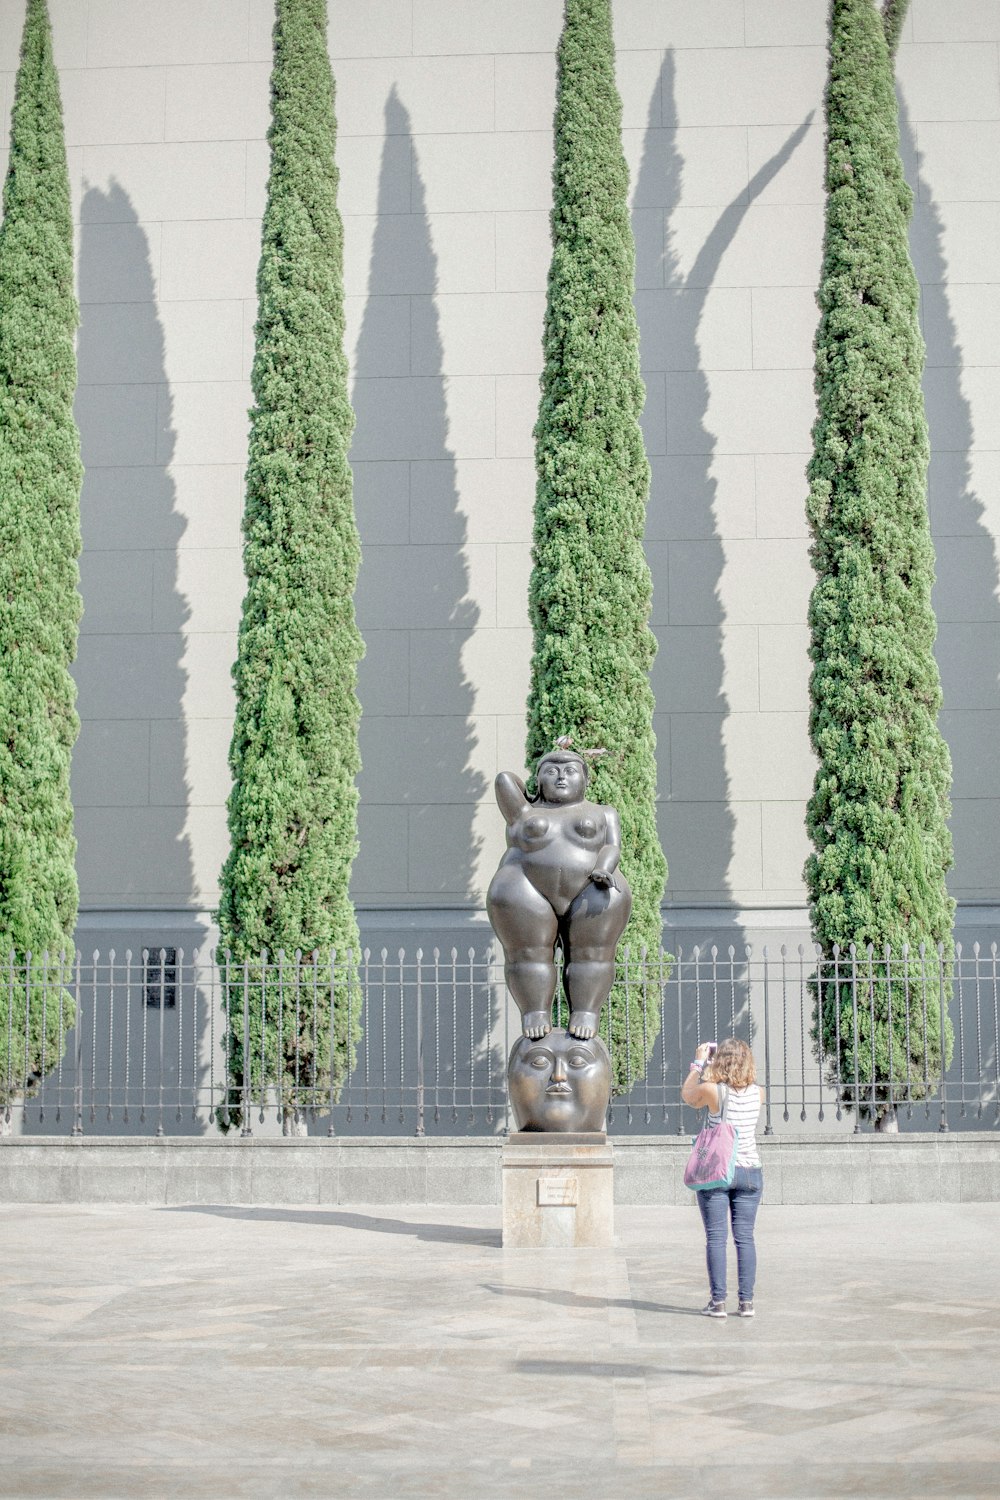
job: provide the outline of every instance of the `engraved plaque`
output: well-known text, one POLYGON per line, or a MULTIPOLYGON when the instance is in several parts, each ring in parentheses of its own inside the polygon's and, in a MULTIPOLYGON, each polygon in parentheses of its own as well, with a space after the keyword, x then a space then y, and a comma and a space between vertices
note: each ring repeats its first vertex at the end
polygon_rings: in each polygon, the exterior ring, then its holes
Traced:
POLYGON ((546 1206, 576 1207, 578 1203, 578 1180, 576 1176, 561 1176, 559 1177, 539 1177, 537 1181, 538 1206, 546 1206))

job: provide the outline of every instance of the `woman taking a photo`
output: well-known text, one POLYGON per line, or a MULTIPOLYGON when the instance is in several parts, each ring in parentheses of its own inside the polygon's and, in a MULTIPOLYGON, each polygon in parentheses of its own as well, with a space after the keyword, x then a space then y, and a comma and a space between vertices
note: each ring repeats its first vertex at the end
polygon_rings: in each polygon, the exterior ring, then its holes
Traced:
POLYGON ((713 1050, 713 1043, 699 1045, 681 1092, 681 1099, 690 1106, 708 1108, 710 1123, 717 1123, 725 1095, 726 1122, 733 1126, 737 1139, 735 1174, 731 1185, 699 1191, 697 1197, 706 1235, 706 1254, 711 1298, 701 1312, 715 1318, 726 1318, 728 1221, 730 1216, 737 1255, 739 1316, 754 1317, 754 1287, 756 1274, 755 1221, 763 1190, 763 1178, 755 1131, 765 1092, 756 1083, 754 1060, 748 1044, 730 1037, 713 1050))

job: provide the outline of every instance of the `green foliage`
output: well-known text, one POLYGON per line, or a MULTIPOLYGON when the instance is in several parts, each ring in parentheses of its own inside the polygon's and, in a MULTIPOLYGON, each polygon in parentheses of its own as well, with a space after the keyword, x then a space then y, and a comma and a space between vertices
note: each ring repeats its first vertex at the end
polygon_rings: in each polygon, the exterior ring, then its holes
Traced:
MULTIPOLYGON (((74 337, 79 315, 73 289, 72 219, 58 80, 53 62, 49 21, 44 0, 28 0, 13 108, 9 167, 4 188, 0 256, 0 957, 57 954, 72 947, 78 900, 69 780, 71 751, 79 729, 70 666, 75 656, 81 604, 78 588, 80 464, 79 439, 72 408, 76 382, 74 337)), ((72 1000, 33 963, 14 986, 0 985, 0 1086, 5 1104, 56 1061, 74 1016, 72 1000)))
MULTIPOLYGON (((912 197, 903 177, 892 66, 882 21, 871 0, 833 0, 827 97, 826 226, 816 353, 817 410, 808 507, 816 581, 810 603, 812 675, 810 733, 820 763, 806 821, 815 850, 805 870, 814 932, 823 949, 890 945, 898 958, 903 945, 951 948, 952 905, 944 881, 953 856, 948 828, 951 759, 936 724, 942 694, 933 649, 936 629, 931 600, 935 561, 926 506, 927 433, 921 388, 924 348, 918 321, 918 290, 906 239, 912 197)), ((888 1012, 891 997, 894 1078, 909 1077, 914 1097, 922 1097, 924 1064, 918 1024, 906 1039, 906 1002, 896 983, 876 1002, 877 1054, 888 1077, 888 1012)), ((950 1053, 950 1026, 934 994, 927 1038, 930 1078, 935 1081, 950 1053)), ((828 1055, 835 1047, 834 998, 821 986, 823 1043, 828 1055)), ((843 1074, 854 1075, 853 1041, 840 1036, 843 1074)), ((859 1062, 870 1067, 870 1047, 859 1062)))
POLYGON ((890 55, 894 55, 898 46, 902 29, 909 7, 909 0, 883 0, 882 9, 882 19, 887 45, 890 55))
MULTIPOLYGON (((610 752, 594 767, 588 796, 619 809, 623 834, 622 868, 634 892, 633 913, 623 941, 635 955, 643 948, 658 956, 662 940, 661 906, 666 868, 655 825, 655 742, 652 727, 653 700, 648 677, 656 643, 648 624, 652 582, 642 546, 650 476, 638 421, 644 400, 634 308, 634 247, 628 210, 628 175, 621 144, 621 103, 615 86, 610 0, 567 0, 565 25, 559 48, 552 225, 553 252, 548 281, 541 402, 535 430, 537 485, 530 606, 534 643, 528 711, 527 760, 530 765, 562 735, 571 735, 577 748, 604 747, 610 752)), ((612 998, 618 1019, 614 1045, 617 1086, 641 1075, 643 1062, 642 989, 629 987, 628 1050, 624 988, 612 998)), ((659 998, 655 984, 646 996, 646 1040, 650 1046, 658 1030, 659 998)))
MULTIPOLYGON (((360 941, 348 887, 357 842, 358 703, 355 678, 363 647, 355 621, 353 595, 360 559, 348 452, 354 421, 348 395, 344 334, 341 222, 336 201, 334 90, 326 46, 326 0, 279 0, 274 36, 270 173, 257 284, 258 308, 244 533, 247 584, 235 670, 237 709, 230 759, 234 782, 229 804, 231 850, 222 873, 219 917, 222 950, 242 965, 266 951, 287 954, 294 986, 294 952, 357 955, 360 941)), ((329 1072, 329 1031, 313 1035, 311 978, 293 995, 251 963, 247 974, 258 983, 255 1026, 265 1017, 253 1051, 253 1087, 272 1083, 287 1100, 307 1049, 320 1086, 329 1072)), ((342 1074, 359 1027, 336 1037, 335 1073, 342 1074)), ((243 1075, 242 1035, 230 1027, 230 1060, 237 1080, 243 1075)))

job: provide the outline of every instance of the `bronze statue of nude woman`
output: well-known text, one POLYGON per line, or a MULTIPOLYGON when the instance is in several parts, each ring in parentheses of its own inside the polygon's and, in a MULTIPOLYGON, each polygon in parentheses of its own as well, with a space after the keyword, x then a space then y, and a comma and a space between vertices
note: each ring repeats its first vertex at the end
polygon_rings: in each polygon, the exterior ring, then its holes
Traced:
POLYGON ((530 799, 519 776, 502 771, 495 781, 496 798, 507 823, 507 849, 487 893, 487 910, 493 928, 504 949, 506 983, 520 1011, 524 1037, 539 1038, 550 1032, 557 981, 555 949, 561 945, 564 961, 564 988, 570 1009, 568 1034, 585 1041, 597 1035, 601 1010, 614 983, 616 949, 631 911, 631 890, 618 868, 621 850, 620 822, 614 808, 584 800, 589 774, 584 757, 570 750, 557 749, 541 757, 536 768, 538 796, 530 799))

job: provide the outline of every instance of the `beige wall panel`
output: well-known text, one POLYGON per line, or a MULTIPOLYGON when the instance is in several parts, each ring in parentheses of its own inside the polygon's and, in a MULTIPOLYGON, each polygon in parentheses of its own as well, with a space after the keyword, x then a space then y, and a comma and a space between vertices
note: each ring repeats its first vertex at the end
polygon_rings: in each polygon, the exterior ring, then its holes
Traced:
POLYGON ((644 121, 640 128, 623 130, 623 144, 632 184, 632 203, 637 208, 673 208, 678 200, 687 206, 720 206, 747 201, 747 144, 745 126, 685 128, 648 128, 644 121))
POLYGON ((977 451, 932 451, 928 474, 928 485, 932 531, 936 537, 948 535, 979 535, 983 529, 994 538, 1000 537, 1000 453, 977 451))
POLYGON ((526 542, 521 544, 507 544, 496 548, 497 625, 501 627, 523 628, 528 622, 528 594, 531 566, 530 545, 526 542))
POLYGON ((656 630, 659 649, 651 671, 651 682, 657 704, 670 710, 669 717, 677 718, 689 713, 754 713, 758 707, 758 631, 754 626, 711 626, 661 627, 656 630))
POLYGON ((496 623, 496 559, 492 547, 426 546, 415 549, 407 545, 367 547, 364 552, 357 593, 357 615, 363 633, 369 628, 448 629, 462 624, 489 627, 496 623), (477 618, 469 621, 469 600, 477 618))
POLYGON ((208 807, 224 806, 231 787, 228 759, 233 724, 229 717, 211 718, 189 717, 183 722, 164 720, 150 725, 149 764, 149 805, 208 807))
POLYGON ((943 216, 940 246, 932 240, 933 226, 922 217, 919 204, 916 210, 911 245, 915 267, 920 280, 932 285, 941 282, 945 267, 948 282, 954 284, 976 283, 994 285, 996 281, 996 261, 995 248, 1000 232, 1000 203, 956 202, 947 204, 947 213, 943 216))
POLYGON ((450 0, 413 0, 413 51, 418 54, 439 55, 474 53, 552 51, 558 43, 562 14, 561 0, 465 0, 458 11, 450 0))
POLYGON ((756 534, 762 538, 805 538, 808 534, 806 505, 809 489, 806 472, 809 455, 805 451, 791 454, 755 454, 754 459, 757 527, 756 534))
POLYGON ((663 99, 663 123, 689 126, 757 124, 798 124, 821 107, 826 67, 825 48, 813 47, 731 48, 715 47, 677 53, 675 83, 663 99))
POLYGON ((651 482, 647 516, 646 535, 648 543, 685 538, 753 537, 756 533, 754 459, 752 454, 691 454, 652 457, 651 482))
POLYGON ((533 461, 528 457, 515 459, 447 460, 415 462, 410 465, 410 540, 417 543, 453 540, 484 544, 522 540, 531 535, 536 480, 533 461))
POLYGON ((762 206, 822 204, 824 188, 824 130, 821 110, 817 110, 810 126, 790 131, 787 125, 748 127, 748 162, 754 202, 762 206))
POLYGON ((107 198, 98 204, 89 193, 84 205, 85 222, 119 222, 136 218, 140 221, 243 218, 245 203, 245 150, 243 142, 230 140, 155 144, 86 145, 83 149, 83 175, 88 184, 117 184, 125 191, 122 199, 107 198))
POLYGON ((912 0, 911 13, 913 40, 919 43, 951 43, 957 41, 1000 41, 1000 0, 912 0))
POLYGON ((550 255, 549 215, 547 210, 540 210, 500 211, 495 216, 496 289, 502 292, 515 290, 545 291, 550 255))
POLYGON ((640 353, 644 370, 749 369, 753 363, 751 332, 751 294, 748 288, 731 288, 715 290, 666 288, 661 290, 643 290, 636 293, 635 304, 640 330, 640 353))
POLYGON ((81 633, 101 635, 113 634, 134 635, 153 630, 153 574, 155 554, 149 551, 130 552, 119 550, 107 552, 88 550, 80 560, 80 587, 84 602, 84 611, 80 627, 81 633))
POLYGON ((409 810, 403 805, 381 805, 365 802, 359 807, 359 851, 352 873, 352 892, 356 900, 378 902, 406 896, 409 837, 409 810))
POLYGON ((270 64, 258 62, 236 63, 174 67, 167 69, 164 134, 166 139, 176 141, 204 141, 245 140, 265 135, 270 122, 269 99, 270 64))
POLYGON ((941 714, 940 727, 951 752, 953 771, 953 797, 955 801, 982 798, 1000 798, 1000 712, 980 708, 972 711, 947 709, 941 714))
MULTIPOLYGON (((338 137, 382 135, 387 128, 390 134, 414 134, 492 132, 494 127, 494 60, 492 56, 469 56, 465 57, 361 58, 339 61, 335 65, 338 137), (386 99, 395 88, 405 108, 386 115, 386 99)), ((541 121, 543 127, 551 124, 551 106, 548 118, 541 121)))
POLYGON ((741 45, 743 41, 743 6, 740 0, 715 0, 693 8, 682 0, 621 0, 614 6, 615 44, 622 49, 641 47, 716 48, 741 45))
POLYGON ((827 0, 745 0, 745 42, 748 47, 773 46, 826 46, 829 8, 827 0))
POLYGON ((972 622, 986 623, 1000 619, 1000 600, 998 596, 997 549, 995 538, 981 531, 979 535, 941 536, 936 539, 937 577, 933 595, 934 606, 940 628, 950 624, 972 622))
POLYGON ((1000 845, 1000 801, 984 797, 973 799, 954 799, 951 823, 955 852, 955 865, 949 875, 948 884, 952 896, 959 900, 987 901, 995 904, 997 899, 997 850, 1000 845))
POLYGON ((73 408, 80 431, 82 458, 85 466, 130 466, 156 463, 158 386, 151 385, 115 385, 79 386, 73 408))
POLYGON ((133 908, 182 907, 195 897, 194 910, 212 902, 217 894, 218 874, 226 853, 228 838, 225 807, 124 807, 78 808, 76 828, 78 840, 78 875, 89 905, 133 908))
MULTIPOLYGON (((808 706, 808 685, 812 664, 808 654, 809 630, 805 623, 786 625, 760 625, 758 631, 760 709, 764 713, 801 711, 804 705, 808 706)), ((733 630, 729 627, 726 638, 733 630)))
POLYGON ((541 362, 542 328, 545 300, 542 293, 489 294, 424 296, 411 298, 411 372, 418 376, 437 373, 443 367, 453 376, 530 374, 537 381, 537 372, 541 362))
POLYGON ((668 905, 719 902, 719 892, 724 892, 737 902, 746 901, 750 892, 763 892, 761 848, 761 803, 684 802, 673 800, 659 804, 658 825, 661 842, 667 854, 669 873, 666 895, 668 905))
MULTIPOLYGON (((260 252, 260 224, 239 219, 227 220, 207 220, 163 224, 160 234, 158 289, 162 301, 233 300, 254 295, 256 273, 260 252)), ((93 260, 97 260, 103 243, 95 236, 93 260)), ((143 226, 144 233, 150 233, 153 226, 143 226)), ((110 238, 112 229, 101 227, 110 238)), ((127 249, 122 250, 122 260, 127 259, 127 249)))
MULTIPOLYGON (((377 56, 402 56, 412 52, 413 0, 367 0, 363 7, 358 5, 356 0, 330 0, 328 7, 328 32, 331 55, 335 58, 377 56)), ((270 27, 266 11, 273 8, 272 0, 251 0, 251 15, 256 45, 263 45, 265 57, 269 55, 270 27)))
POLYGON ((1000 659, 1000 611, 992 620, 981 623, 939 623, 936 652, 941 674, 945 705, 948 710, 997 710, 1000 706, 1000 674, 996 671, 1000 659))
POLYGON ((399 802, 421 807, 455 802, 460 792, 464 801, 477 801, 486 795, 495 773, 496 735, 494 717, 481 718, 464 714, 452 716, 439 712, 426 716, 414 715, 381 719, 369 714, 363 717, 360 737, 363 767, 359 784, 364 801, 394 805, 399 802))
MULTIPOLYGON (((762 848, 764 893, 777 905, 790 898, 794 901, 802 887, 802 872, 812 848, 805 827, 805 796, 792 801, 775 800, 762 805, 762 848)), ((810 795, 812 789, 811 782, 804 796, 810 795)))
MULTIPOLYGON (((1000 122, 995 118, 966 120, 922 121, 916 126, 916 140, 920 161, 921 176, 934 184, 933 196, 940 203, 956 201, 995 201, 1000 193, 1000 167, 997 156, 1000 145, 1000 122)), ((921 196, 927 196, 925 187, 921 196)))
POLYGON ((158 0, 132 0, 124 7, 119 0, 87 0, 87 62, 91 67, 140 66, 169 63, 244 61, 247 55, 248 0, 174 0, 166 7, 158 0))
POLYGON ((497 376, 495 383, 496 418, 495 453, 500 458, 533 458, 534 450, 533 429, 537 417, 539 398, 538 375, 497 376))
POLYGON ((159 387, 156 460, 161 463, 226 465, 245 462, 249 425, 247 413, 252 399, 249 383, 241 381, 188 383, 159 387))
MULTIPOLYGON (((72 796, 75 807, 146 806, 150 800, 150 723, 144 720, 133 721, 117 719, 110 721, 84 720, 81 725, 81 732, 73 751, 72 766, 72 796)), ((176 728, 183 734, 183 725, 176 728)))
POLYGON ((116 143, 153 143, 165 140, 164 118, 166 103, 168 70, 159 67, 87 69, 78 66, 60 70, 60 89, 63 107, 66 145, 106 145, 116 143))
POLYGON ((723 713, 672 713, 670 730, 672 798, 681 802, 710 801, 765 802, 809 795, 815 768, 808 744, 805 713, 723 713))
MULTIPOLYGON (((352 465, 355 512, 363 550, 371 545, 398 545, 412 539, 410 528, 410 464, 405 460, 364 462, 355 460, 352 465)), ((460 528, 457 534, 446 540, 462 541, 465 532, 460 528)))
POLYGON ((410 648, 411 632, 391 629, 382 630, 370 629, 364 633, 365 654, 358 666, 358 693, 363 712, 383 716, 404 712, 410 706, 410 648))
POLYGON ((899 48, 897 74, 906 108, 913 121, 958 120, 968 121, 995 119, 1000 108, 1000 77, 997 70, 995 43, 961 43, 953 39, 932 46, 916 44, 899 48))
POLYGON ((179 629, 186 635, 223 631, 231 635, 238 627, 245 582, 241 548, 214 547, 155 553, 153 583, 153 631, 179 629))
MULTIPOLYGON (((967 286, 951 284, 944 289, 925 290, 922 303, 922 324, 927 346, 927 361, 929 365, 966 368, 978 366, 995 367, 997 350, 1000 345, 1000 286, 967 286)), ((1000 166, 996 172, 996 187, 1000 194, 1000 166)))
MULTIPOLYGON (((473 695, 478 715, 497 715, 507 713, 511 704, 526 702, 532 634, 526 625, 498 629, 413 631, 410 636, 410 713, 429 716, 467 713, 473 695)), ((498 768, 489 767, 490 781, 498 768)))
POLYGON ((758 288, 752 290, 752 363, 754 369, 793 370, 812 371, 814 360, 813 344, 820 316, 814 291, 805 287, 758 288))

